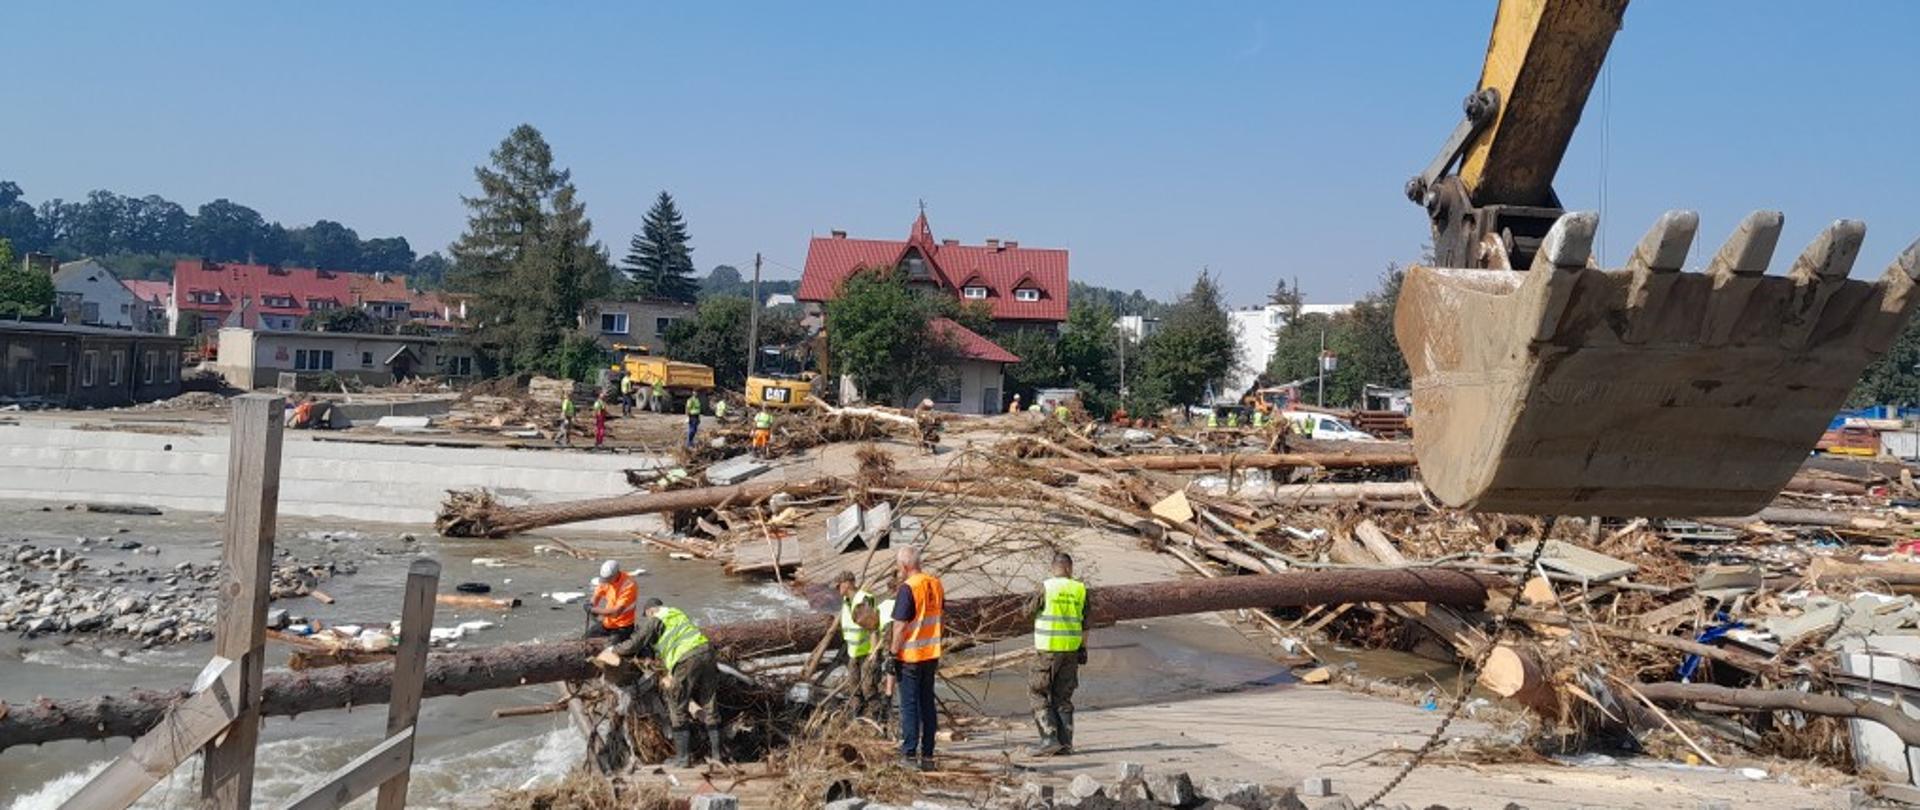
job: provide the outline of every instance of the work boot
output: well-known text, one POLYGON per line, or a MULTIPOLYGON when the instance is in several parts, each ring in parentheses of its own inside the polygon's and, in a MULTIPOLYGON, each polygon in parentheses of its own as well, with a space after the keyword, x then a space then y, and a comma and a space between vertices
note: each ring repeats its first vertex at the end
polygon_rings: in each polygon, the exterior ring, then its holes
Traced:
POLYGON ((724 764, 727 760, 723 748, 722 731, 719 726, 707 726, 706 731, 709 750, 708 757, 710 761, 717 764, 724 764))
POLYGON ((677 727, 672 729, 671 735, 675 750, 675 754, 668 764, 673 767, 684 768, 690 766, 690 752, 691 740, 690 731, 684 727, 677 727))
POLYGON ((1058 732, 1059 748, 1058 755, 1071 755, 1073 751, 1073 712, 1071 707, 1058 711, 1058 732))
POLYGON ((1029 751, 1029 755, 1035 757, 1052 757, 1062 753, 1063 745, 1055 739, 1050 737, 1042 737, 1038 745, 1029 751))
POLYGON ((917 762, 917 769, 922 772, 933 772, 936 768, 933 756, 921 756, 917 762))

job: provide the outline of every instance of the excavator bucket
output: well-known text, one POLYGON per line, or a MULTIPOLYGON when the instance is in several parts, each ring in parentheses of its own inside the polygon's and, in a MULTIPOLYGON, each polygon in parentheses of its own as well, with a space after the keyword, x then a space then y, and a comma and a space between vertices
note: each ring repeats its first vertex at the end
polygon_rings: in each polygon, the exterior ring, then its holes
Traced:
POLYGON ((1874 283, 1848 279, 1865 231, 1860 221, 1839 220, 1824 230, 1781 277, 1765 275, 1780 234, 1782 214, 1765 210, 1748 215, 1702 273, 1681 272, 1699 221, 1693 211, 1666 213, 1639 244, 1625 268, 1605 271, 1589 264, 1597 215, 1575 211, 1556 220, 1527 271, 1411 267, 1399 298, 1394 330, 1412 373, 1414 445, 1424 483, 1450 506, 1493 512, 1617 516, 1738 516, 1758 512, 1787 484, 1869 363, 1892 347, 1920 298, 1920 241, 1911 246, 1874 283))

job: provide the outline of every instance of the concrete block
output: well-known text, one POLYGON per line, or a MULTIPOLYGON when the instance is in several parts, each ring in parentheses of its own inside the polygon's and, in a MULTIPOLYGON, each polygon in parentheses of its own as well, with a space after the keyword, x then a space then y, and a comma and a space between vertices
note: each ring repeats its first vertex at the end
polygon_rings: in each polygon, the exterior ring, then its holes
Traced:
POLYGON ((285 628, 289 622, 289 617, 287 609, 276 609, 269 609, 266 619, 266 627, 270 629, 280 630, 285 628))
POLYGON ((1068 793, 1077 800, 1084 800, 1095 796, 1104 795, 1104 787, 1095 779, 1085 774, 1079 774, 1072 781, 1068 787, 1068 793))
POLYGON ((1266 791, 1259 785, 1248 781, 1210 777, 1201 786, 1200 793, 1203 797, 1218 802, 1253 808, 1268 806, 1269 800, 1266 791))
POLYGON ((837 554, 861 548, 854 543, 860 539, 862 522, 862 508, 857 504, 851 504, 828 519, 827 527, 827 541, 837 554))
POLYGON ((431 425, 432 417, 428 416, 387 415, 379 417, 373 427, 390 430, 418 430, 427 428, 431 425))
POLYGON ((1302 781, 1299 791, 1300 795, 1310 797, 1328 797, 1333 795, 1332 779, 1325 777, 1309 777, 1302 781))
POLYGON ((716 486, 729 486, 737 484, 764 473, 770 468, 768 464, 749 455, 744 454, 713 464, 707 468, 705 475, 709 483, 716 486))
POLYGON ((1120 782, 1135 781, 1141 780, 1144 776, 1145 770, 1143 765, 1137 762, 1123 761, 1116 764, 1115 780, 1120 782))
POLYGON ((900 515, 893 521, 893 525, 889 533, 891 542, 903 545, 925 545, 930 538, 923 521, 916 517, 905 515, 900 515))
POLYGON ((1324 800, 1312 806, 1313 810, 1354 810, 1355 806, 1353 802, 1344 796, 1336 796, 1324 800))
POLYGON ((894 514, 891 504, 887 502, 882 502, 865 511, 861 519, 860 537, 871 547, 880 547, 881 542, 887 539, 889 531, 891 530, 894 514))
POLYGON ((712 793, 693 796, 690 805, 690 810, 739 810, 739 803, 737 798, 730 794, 712 793))
POLYGON ((1185 807, 1197 802, 1199 798, 1189 774, 1183 771, 1167 773, 1155 773, 1144 776, 1144 783, 1152 799, 1166 805, 1177 807, 1185 807))

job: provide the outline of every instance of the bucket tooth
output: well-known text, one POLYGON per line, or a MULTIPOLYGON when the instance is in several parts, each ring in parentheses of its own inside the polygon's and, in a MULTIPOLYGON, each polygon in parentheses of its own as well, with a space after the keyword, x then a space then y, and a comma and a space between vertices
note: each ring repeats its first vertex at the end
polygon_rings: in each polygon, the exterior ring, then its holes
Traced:
POLYGON ((1672 210, 1663 214, 1637 245, 1625 268, 1631 276, 1626 297, 1627 327, 1622 337, 1623 343, 1643 344, 1650 336, 1658 319, 1658 307, 1669 301, 1668 293, 1678 278, 1698 230, 1698 213, 1688 210, 1672 210))
MULTIPOLYGON (((1599 217, 1593 212, 1570 212, 1558 218, 1545 237, 1519 290, 1520 300, 1529 302, 1538 314, 1532 333, 1532 340, 1548 341, 1558 332, 1582 272, 1587 268, 1599 217)), ((1522 312, 1530 310, 1523 304, 1522 312)))
POLYGON ((1865 327, 1867 348, 1876 353, 1884 353, 1890 350, 1902 333, 1916 304, 1920 304, 1920 239, 1915 239, 1887 268, 1880 279, 1873 284, 1879 303, 1875 310, 1865 314, 1872 320, 1865 327))
POLYGON ((1812 343, 1830 299, 1844 284, 1857 258, 1866 230, 1864 222, 1843 219, 1833 222, 1804 250, 1791 267, 1787 277, 1793 284, 1793 291, 1787 303, 1781 335, 1781 346, 1791 349, 1802 349, 1812 343))
POLYGON ((1763 210, 1748 215, 1718 252, 1706 272, 1710 283, 1710 293, 1701 331, 1701 343, 1710 346, 1726 345, 1747 309, 1753 292, 1762 279, 1776 249, 1784 219, 1780 212, 1763 210))

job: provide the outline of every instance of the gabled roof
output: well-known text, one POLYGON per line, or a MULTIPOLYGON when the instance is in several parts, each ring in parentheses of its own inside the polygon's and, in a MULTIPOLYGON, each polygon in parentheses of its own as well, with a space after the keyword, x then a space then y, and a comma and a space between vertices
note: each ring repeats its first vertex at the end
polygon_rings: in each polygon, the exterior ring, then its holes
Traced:
POLYGON ((1019 363, 1020 358, 986 338, 948 318, 942 317, 929 321, 929 327, 937 337, 945 339, 962 358, 997 363, 1019 363))
POLYGON ((57 284, 67 284, 77 280, 79 276, 97 273, 103 274, 117 281, 117 276, 108 268, 93 258, 84 258, 79 260, 61 263, 51 276, 52 280, 57 284))
POLYGON ((170 281, 147 280, 123 280, 122 284, 139 300, 152 304, 163 305, 172 293, 172 285, 170 281))
POLYGON ((1059 249, 1021 247, 1012 243, 989 245, 942 244, 934 239, 923 212, 915 221, 906 240, 853 239, 836 232, 833 236, 812 238, 796 297, 802 301, 823 302, 834 298, 840 285, 857 269, 896 267, 910 246, 917 248, 927 259, 937 284, 957 295, 960 284, 987 286, 995 320, 1065 321, 1067 315, 1068 251, 1059 249), (1040 290, 1041 300, 1028 302, 1014 300, 1011 290, 1023 285, 1040 290))

